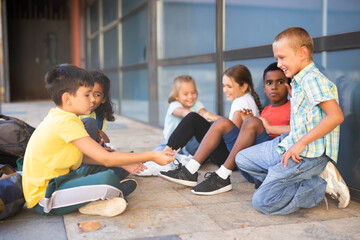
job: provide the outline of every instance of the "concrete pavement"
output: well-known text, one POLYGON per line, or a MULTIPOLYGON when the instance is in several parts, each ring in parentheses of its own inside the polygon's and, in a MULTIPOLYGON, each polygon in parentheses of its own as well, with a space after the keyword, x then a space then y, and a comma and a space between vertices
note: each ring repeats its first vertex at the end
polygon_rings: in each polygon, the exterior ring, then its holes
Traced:
MULTIPOLYGON (((139 185, 137 190, 128 197, 129 204, 126 211, 119 216, 110 218, 83 215, 77 212, 63 216, 47 217, 37 214, 26 208, 15 216, 6 220, 0 221, 0 239, 102 239, 190 239, 275 239, 290 239, 294 240, 313 239, 360 239, 360 204, 352 200, 347 209, 337 209, 337 203, 329 197, 329 209, 327 210, 324 202, 311 209, 302 209, 292 214, 284 216, 267 216, 253 209, 251 205, 251 197, 255 190, 252 184, 246 182, 237 171, 232 174, 233 191, 213 196, 198 196, 191 193, 189 188, 165 181, 157 177, 142 177, 130 176, 138 181, 139 185), (95 232, 78 233, 77 222, 96 220, 102 224, 101 228, 95 232)), ((150 151, 153 147, 162 142, 162 130, 134 121, 119 115, 114 123, 109 123, 107 132, 113 145, 120 151, 150 151)), ((2 113, 21 119, 36 127, 54 104, 50 102, 28 102, 26 103, 10 103, 2 104, 2 113)), ((215 165, 208 163, 201 168, 201 181, 206 172, 217 169, 215 165)))

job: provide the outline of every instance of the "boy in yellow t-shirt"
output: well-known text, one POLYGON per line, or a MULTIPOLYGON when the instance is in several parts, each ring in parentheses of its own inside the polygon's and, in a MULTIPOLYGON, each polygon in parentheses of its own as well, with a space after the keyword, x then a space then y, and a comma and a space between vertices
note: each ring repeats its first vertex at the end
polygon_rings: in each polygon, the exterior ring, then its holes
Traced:
POLYGON ((80 213, 107 216, 119 215, 125 210, 127 203, 124 198, 136 189, 136 180, 124 179, 127 174, 124 169, 131 173, 138 173, 144 170, 143 161, 151 160, 164 165, 174 160, 174 153, 170 151, 135 153, 109 152, 89 136, 78 116, 84 114, 89 114, 94 103, 94 98, 91 91, 94 84, 92 76, 85 70, 69 64, 63 64, 57 66, 45 75, 46 88, 57 107, 52 109, 36 129, 29 142, 25 153, 23 171, 23 189, 28 208, 32 208, 39 213, 46 215, 63 215, 79 209, 80 213), (81 163, 87 164, 80 168, 81 163))

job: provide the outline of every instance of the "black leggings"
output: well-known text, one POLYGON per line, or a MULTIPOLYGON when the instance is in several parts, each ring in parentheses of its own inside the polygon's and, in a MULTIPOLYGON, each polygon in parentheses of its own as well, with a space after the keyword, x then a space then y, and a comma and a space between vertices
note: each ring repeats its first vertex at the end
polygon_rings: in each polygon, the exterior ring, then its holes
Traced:
MULTIPOLYGON (((170 137, 168 141, 167 145, 173 149, 176 150, 185 146, 190 139, 191 139, 194 135, 198 142, 202 144, 206 144, 206 142, 202 143, 204 137, 210 128, 211 124, 197 113, 191 112, 185 117, 183 119, 174 131, 170 137)), ((215 150, 211 153, 209 157, 212 162, 219 166, 223 164, 227 158, 229 154, 229 152, 223 139, 221 139, 219 144, 215 150)))

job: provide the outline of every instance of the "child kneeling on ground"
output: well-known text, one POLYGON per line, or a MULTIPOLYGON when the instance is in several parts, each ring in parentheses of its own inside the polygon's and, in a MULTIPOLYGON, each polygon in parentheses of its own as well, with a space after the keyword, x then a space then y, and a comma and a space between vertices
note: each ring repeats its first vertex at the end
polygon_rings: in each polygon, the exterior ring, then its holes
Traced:
POLYGON ((124 179, 128 172, 135 174, 144 170, 143 161, 151 160, 161 165, 165 165, 174 160, 174 152, 165 150, 156 152, 135 153, 109 152, 89 136, 78 116, 90 113, 95 101, 91 93, 94 83, 92 76, 85 70, 69 64, 63 64, 57 66, 45 75, 46 88, 57 107, 52 109, 36 129, 29 141, 24 157, 23 176, 23 189, 28 208, 33 208, 36 212, 46 215, 62 215, 78 210, 84 214, 108 216, 115 216, 121 214, 125 209, 127 205, 125 197, 135 190, 137 184, 135 180, 124 179), (86 164, 80 168, 81 163, 86 164))

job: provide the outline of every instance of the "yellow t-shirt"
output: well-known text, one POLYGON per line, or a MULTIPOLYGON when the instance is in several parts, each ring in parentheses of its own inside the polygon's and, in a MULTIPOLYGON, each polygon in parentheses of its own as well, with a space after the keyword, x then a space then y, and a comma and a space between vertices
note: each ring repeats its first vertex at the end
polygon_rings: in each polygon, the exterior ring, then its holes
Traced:
POLYGON ((82 162, 83 154, 71 141, 84 137, 89 136, 84 127, 83 123, 75 114, 67 112, 58 108, 53 108, 35 130, 30 139, 27 146, 24 158, 23 171, 23 180, 22 178, 24 196, 27 203, 28 208, 34 207, 44 196, 50 179, 58 177, 67 174, 72 170, 76 170, 82 162))
MULTIPOLYGON (((96 114, 94 110, 93 112, 92 112, 88 115, 80 115, 79 118, 81 119, 88 118, 92 118, 96 120, 97 118, 96 119, 96 114)), ((105 131, 107 128, 106 122, 104 119, 103 122, 102 129, 100 130, 105 131)))

